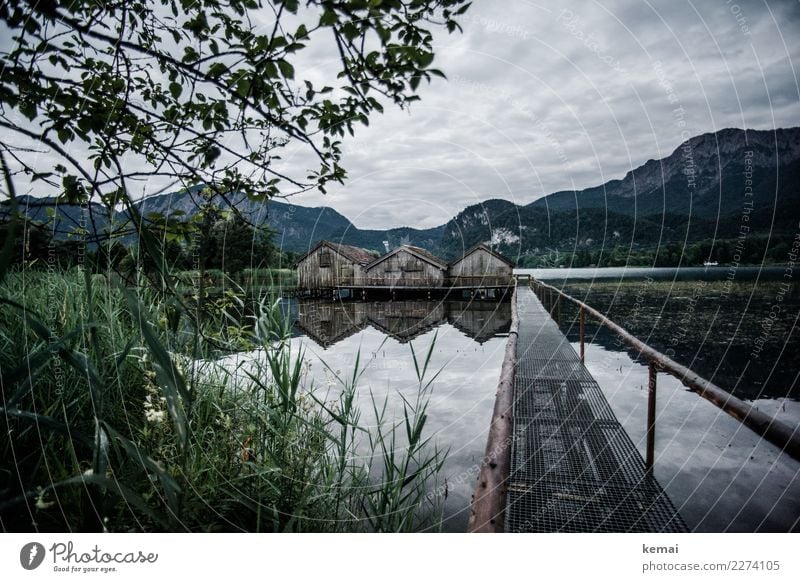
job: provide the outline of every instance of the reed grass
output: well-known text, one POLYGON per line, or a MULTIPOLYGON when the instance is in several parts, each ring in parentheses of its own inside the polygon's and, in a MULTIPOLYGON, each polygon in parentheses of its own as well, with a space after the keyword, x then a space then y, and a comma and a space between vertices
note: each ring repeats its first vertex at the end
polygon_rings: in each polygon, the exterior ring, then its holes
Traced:
POLYGON ((441 501, 434 493, 445 456, 424 432, 433 374, 428 370, 433 344, 423 358, 411 351, 420 386, 415 399, 404 402, 400 420, 388 419, 385 402, 371 402, 378 426, 367 430, 356 402, 362 370, 358 361, 331 397, 305 380, 305 354, 291 340, 291 327, 273 296, 266 295, 249 311, 239 293, 230 293, 220 304, 209 301, 190 302, 143 287, 137 293, 109 284, 104 276, 89 276, 79 271, 17 271, 8 272, 0 285, 0 430, 10 437, 0 442, 0 526, 7 531, 412 531, 435 528, 441 520, 441 501), (246 348, 264 356, 232 370, 219 356, 246 348))

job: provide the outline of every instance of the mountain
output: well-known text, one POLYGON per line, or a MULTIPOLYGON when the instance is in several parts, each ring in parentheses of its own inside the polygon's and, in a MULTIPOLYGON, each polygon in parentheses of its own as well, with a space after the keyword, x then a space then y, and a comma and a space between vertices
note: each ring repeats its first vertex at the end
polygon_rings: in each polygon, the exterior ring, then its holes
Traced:
MULTIPOLYGON (((648 161, 619 179, 579 191, 559 191, 522 206, 497 198, 465 208, 445 224, 431 229, 395 228, 384 230, 360 230, 341 214, 328 207, 305 207, 277 200, 255 202, 238 193, 228 196, 239 212, 255 223, 269 225, 276 233, 276 243, 286 251, 304 252, 323 238, 383 252, 385 240, 391 248, 404 243, 422 247, 450 259, 479 242, 487 242, 510 257, 536 256, 550 249, 569 251, 615 247, 644 248, 712 239, 735 239, 744 225, 750 228, 749 235, 793 236, 800 219, 800 127, 770 131, 727 129, 690 138, 664 159, 648 161)), ((148 197, 137 204, 143 215, 153 212, 168 215, 179 211, 188 216, 198 210, 198 187, 183 191, 148 197)), ((53 217, 59 230, 77 222, 81 208, 59 205, 53 217)), ((51 220, 42 207, 43 199, 28 197, 19 201, 31 217, 46 223, 51 220)), ((102 230, 109 221, 101 217, 95 227, 102 230)), ((125 220, 121 212, 114 219, 125 220)))
MULTIPOLYGON (((345 233, 355 228, 350 221, 332 208, 322 207, 309 208, 276 200, 272 200, 267 203, 254 201, 239 192, 227 197, 230 204, 250 222, 260 225, 267 224, 276 231, 276 242, 286 250, 298 251, 323 239, 331 239, 338 240, 345 233)), ((189 216, 196 211, 200 202, 198 195, 199 186, 182 191, 149 197, 137 203, 138 210, 145 216, 149 213, 158 213, 166 216, 177 211, 189 216)), ((221 199, 217 199, 218 206, 223 206, 227 203, 221 199)))
MULTIPOLYGON (((89 235, 106 231, 111 223, 107 212, 100 204, 94 203, 83 206, 77 205, 58 203, 55 197, 38 197, 27 195, 17 197, 17 202, 19 211, 33 221, 47 225, 48 231, 58 239, 66 241, 85 229, 89 235)), ((0 203, 0 220, 4 220, 8 217, 9 202, 5 200, 0 203)), ((90 243, 90 248, 94 247, 95 243, 90 243)))
MULTIPOLYGON (((265 224, 275 230, 275 243, 285 251, 306 252, 320 240, 332 240, 381 252, 385 250, 383 242, 387 241, 390 247, 406 243, 430 249, 436 248, 441 240, 443 227, 423 230, 403 227, 386 230, 363 230, 356 227, 345 217, 330 207, 305 207, 273 199, 266 203, 252 201, 242 194, 229 195, 228 200, 242 215, 255 224, 265 224)), ((195 211, 198 202, 196 187, 185 191, 149 197, 138 203, 139 210, 145 216, 151 212, 168 215, 179 210, 187 215, 195 211)), ((217 200, 220 205, 226 204, 223 200, 217 200)))
POLYGON ((629 172, 621 179, 583 190, 556 192, 524 206, 492 201, 466 208, 446 225, 440 253, 451 254, 476 242, 492 241, 509 256, 521 256, 539 253, 548 248, 567 250, 625 245, 629 247, 659 246, 671 242, 684 242, 737 237, 742 226, 749 227, 748 235, 795 233, 800 216, 800 128, 766 131, 727 129, 694 137, 677 147, 670 156, 659 160, 651 160, 629 172), (746 196, 745 188, 750 188, 753 196, 746 196))
POLYGON ((744 200, 745 172, 752 171, 753 202, 756 208, 773 207, 776 200, 798 202, 797 176, 800 165, 800 127, 770 131, 727 129, 694 137, 681 144, 670 156, 660 160, 651 160, 629 172, 620 180, 612 180, 600 186, 578 191, 557 192, 536 201, 533 205, 556 211, 574 211, 584 208, 602 208, 628 215, 646 217, 667 213, 711 219, 741 212, 744 200), (779 169, 784 179, 777 181, 776 174, 779 169))

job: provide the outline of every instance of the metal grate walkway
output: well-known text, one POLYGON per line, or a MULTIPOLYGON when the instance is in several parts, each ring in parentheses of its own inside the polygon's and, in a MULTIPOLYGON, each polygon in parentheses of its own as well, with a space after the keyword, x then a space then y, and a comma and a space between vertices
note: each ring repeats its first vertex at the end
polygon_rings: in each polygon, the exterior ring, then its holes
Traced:
POLYGON ((656 480, 646 473, 644 463, 633 443, 616 418, 598 384, 585 368, 579 357, 530 288, 521 286, 517 290, 517 309, 519 324, 513 410, 513 439, 508 487, 505 531, 517 532, 686 532, 685 524, 656 480))

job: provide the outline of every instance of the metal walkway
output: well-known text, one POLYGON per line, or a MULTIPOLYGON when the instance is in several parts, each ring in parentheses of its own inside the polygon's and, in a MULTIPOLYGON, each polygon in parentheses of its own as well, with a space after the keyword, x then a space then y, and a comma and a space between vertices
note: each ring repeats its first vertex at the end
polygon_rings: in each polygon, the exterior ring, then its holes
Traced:
POLYGON ((516 298, 519 323, 513 409, 513 436, 507 498, 505 532, 686 532, 685 524, 656 480, 646 473, 644 463, 630 438, 616 418, 598 384, 585 368, 576 352, 529 287, 519 285, 516 298))

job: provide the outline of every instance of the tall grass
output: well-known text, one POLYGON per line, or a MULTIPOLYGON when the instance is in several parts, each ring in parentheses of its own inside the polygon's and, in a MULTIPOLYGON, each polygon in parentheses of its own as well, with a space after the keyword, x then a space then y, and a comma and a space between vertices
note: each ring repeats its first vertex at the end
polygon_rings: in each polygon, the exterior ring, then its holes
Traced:
POLYGON ((420 388, 414 401, 404 401, 401 418, 396 421, 386 416, 386 403, 372 402, 378 426, 367 430, 356 402, 361 372, 358 362, 331 398, 306 381, 304 354, 290 342, 291 330, 276 301, 264 299, 246 325, 240 321, 241 299, 233 295, 200 317, 172 298, 148 292, 138 296, 78 272, 10 272, 0 286, 0 378, 2 394, 0 429, 10 437, 0 443, 0 526, 9 531, 412 531, 436 526, 440 519, 440 499, 432 493, 445 456, 424 433, 432 378, 428 368, 433 346, 423 359, 411 350, 420 388), (230 369, 215 358, 222 349, 256 348, 261 355, 244 368, 230 369))
POLYGON ((247 268, 238 273, 229 274, 217 269, 209 269, 204 271, 202 275, 199 271, 183 271, 176 274, 179 280, 178 289, 182 290, 198 288, 202 277, 204 286, 212 293, 223 293, 227 290, 233 290, 250 295, 261 295, 271 292, 281 293, 291 291, 297 287, 297 278, 296 271, 292 269, 266 268, 247 268))

